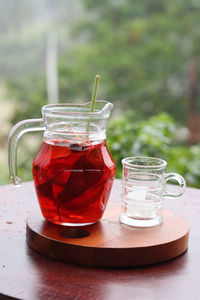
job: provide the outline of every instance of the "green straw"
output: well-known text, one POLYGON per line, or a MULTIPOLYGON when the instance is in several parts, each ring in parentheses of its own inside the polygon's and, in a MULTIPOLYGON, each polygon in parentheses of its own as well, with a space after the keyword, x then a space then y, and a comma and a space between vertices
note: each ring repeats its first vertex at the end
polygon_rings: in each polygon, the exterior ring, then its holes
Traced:
POLYGON ((96 75, 94 84, 92 96, 92 100, 90 108, 90 112, 93 112, 94 111, 96 99, 99 85, 100 76, 98 75, 96 75))
MULTIPOLYGON (((98 91, 100 76, 101 75, 96 75, 93 89, 92 98, 90 109, 90 112, 94 112, 96 100, 97 95, 98 91)), ((87 132, 89 133, 90 122, 90 118, 88 121, 87 128, 87 132)))

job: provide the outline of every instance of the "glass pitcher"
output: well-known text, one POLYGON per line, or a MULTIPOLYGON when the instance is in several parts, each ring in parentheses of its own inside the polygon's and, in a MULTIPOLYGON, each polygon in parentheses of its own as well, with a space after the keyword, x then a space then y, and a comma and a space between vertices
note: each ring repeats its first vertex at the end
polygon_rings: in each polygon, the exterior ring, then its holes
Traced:
POLYGON ((20 122, 14 126, 10 133, 8 141, 9 169, 12 182, 16 185, 21 185, 21 180, 17 175, 17 157, 16 152, 18 139, 26 132, 33 131, 44 130, 43 142, 33 161, 32 168, 34 183, 40 207, 43 215, 45 219, 53 223, 62 225, 75 226, 88 225, 96 222, 101 218, 106 207, 115 174, 115 164, 109 152, 106 142, 106 125, 112 109, 113 104, 105 101, 96 101, 95 111, 90 113, 90 102, 83 104, 50 104, 42 107, 42 112, 43 118, 26 120, 20 122))

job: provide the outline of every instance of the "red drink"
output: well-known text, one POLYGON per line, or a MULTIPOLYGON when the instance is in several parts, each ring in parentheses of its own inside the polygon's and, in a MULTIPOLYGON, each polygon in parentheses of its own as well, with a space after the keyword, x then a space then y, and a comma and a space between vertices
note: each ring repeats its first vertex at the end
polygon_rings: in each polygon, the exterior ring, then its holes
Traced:
POLYGON ((102 216, 108 200, 115 173, 115 164, 109 152, 105 141, 99 144, 92 145, 78 144, 70 144, 66 141, 54 141, 43 142, 33 161, 33 177, 39 202, 44 218, 51 222, 58 224, 69 224, 73 225, 93 223, 99 220, 102 216))

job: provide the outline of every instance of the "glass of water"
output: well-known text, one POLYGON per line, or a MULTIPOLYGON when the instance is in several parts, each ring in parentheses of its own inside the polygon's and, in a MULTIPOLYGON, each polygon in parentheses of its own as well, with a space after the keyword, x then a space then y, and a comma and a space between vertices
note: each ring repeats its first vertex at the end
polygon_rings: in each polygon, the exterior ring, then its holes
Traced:
POLYGON ((127 225, 138 227, 150 227, 160 225, 163 221, 163 203, 165 198, 179 198, 184 192, 186 185, 184 178, 180 175, 175 173, 165 173, 165 171, 167 164, 164 160, 157 158, 138 156, 134 157, 127 157, 122 160, 123 169, 122 186, 122 204, 120 218, 120 222, 127 225), (179 193, 171 193, 166 189, 166 181, 173 180, 177 181, 180 187, 179 189, 179 193))

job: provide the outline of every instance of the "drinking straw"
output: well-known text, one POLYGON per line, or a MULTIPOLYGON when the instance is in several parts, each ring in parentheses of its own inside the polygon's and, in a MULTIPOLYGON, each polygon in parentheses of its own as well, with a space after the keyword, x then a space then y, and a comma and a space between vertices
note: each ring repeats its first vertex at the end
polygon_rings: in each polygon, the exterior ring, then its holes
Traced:
POLYGON ((94 84, 92 96, 92 100, 90 108, 90 112, 93 112, 94 111, 96 99, 99 85, 100 75, 96 75, 94 84))
MULTIPOLYGON (((94 112, 96 100, 98 89, 99 85, 100 75, 96 75, 94 84, 93 88, 92 97, 90 109, 90 112, 94 112)), ((87 128, 87 132, 89 133, 90 122, 90 118, 88 121, 87 128)))

